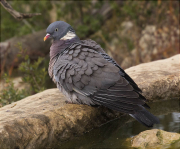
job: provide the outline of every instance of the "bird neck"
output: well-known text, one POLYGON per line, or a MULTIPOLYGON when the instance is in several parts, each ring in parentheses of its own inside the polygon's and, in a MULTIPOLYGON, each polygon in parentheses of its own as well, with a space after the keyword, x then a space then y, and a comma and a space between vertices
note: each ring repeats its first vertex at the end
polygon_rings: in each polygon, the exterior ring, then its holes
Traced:
POLYGON ((70 40, 76 37, 76 36, 75 32, 69 31, 59 40, 70 40))
POLYGON ((53 42, 50 48, 50 58, 52 58, 57 55, 64 51, 64 50, 70 46, 75 42, 79 42, 81 40, 76 36, 70 39, 65 39, 67 40, 62 39, 53 41, 53 42))

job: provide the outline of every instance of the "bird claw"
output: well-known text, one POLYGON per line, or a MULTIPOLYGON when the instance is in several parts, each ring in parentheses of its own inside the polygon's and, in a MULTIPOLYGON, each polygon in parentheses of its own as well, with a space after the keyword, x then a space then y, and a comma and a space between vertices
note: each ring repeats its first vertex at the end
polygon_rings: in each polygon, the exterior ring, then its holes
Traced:
POLYGON ((67 104, 72 104, 72 102, 66 101, 64 102, 67 104))

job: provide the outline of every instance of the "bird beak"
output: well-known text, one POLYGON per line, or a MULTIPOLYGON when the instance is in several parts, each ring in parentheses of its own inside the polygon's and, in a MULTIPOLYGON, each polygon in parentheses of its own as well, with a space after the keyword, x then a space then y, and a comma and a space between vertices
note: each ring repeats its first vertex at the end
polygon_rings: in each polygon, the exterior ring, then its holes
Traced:
POLYGON ((44 36, 44 41, 48 39, 50 36, 51 35, 47 33, 45 37, 44 36))

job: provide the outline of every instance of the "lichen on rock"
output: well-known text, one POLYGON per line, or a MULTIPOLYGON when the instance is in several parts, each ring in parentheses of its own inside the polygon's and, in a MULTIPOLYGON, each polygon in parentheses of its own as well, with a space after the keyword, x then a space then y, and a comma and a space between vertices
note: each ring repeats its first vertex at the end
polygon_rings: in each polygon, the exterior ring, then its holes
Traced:
MULTIPOLYGON (((161 149, 175 145, 180 145, 180 134, 176 133, 168 132, 158 129, 153 129, 151 130, 147 130, 142 132, 136 136, 131 139, 131 146, 134 147, 144 149, 161 149)), ((128 140, 129 142, 129 139, 128 140)))

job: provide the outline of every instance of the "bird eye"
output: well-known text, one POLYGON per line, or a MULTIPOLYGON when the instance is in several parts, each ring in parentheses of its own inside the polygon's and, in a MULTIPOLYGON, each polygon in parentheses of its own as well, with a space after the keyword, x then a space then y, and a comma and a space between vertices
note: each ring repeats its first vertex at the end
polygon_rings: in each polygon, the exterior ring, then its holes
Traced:
POLYGON ((56 28, 55 31, 58 31, 58 28, 56 28))

